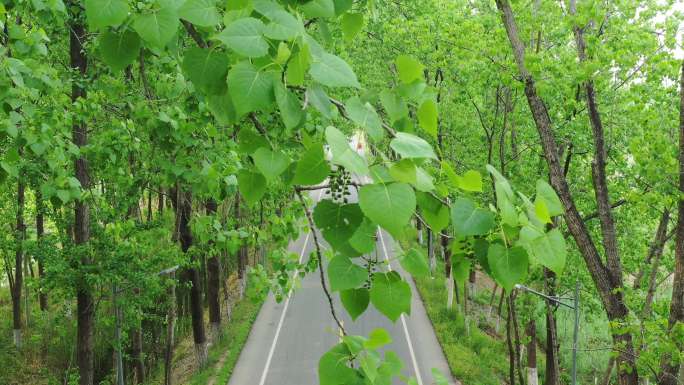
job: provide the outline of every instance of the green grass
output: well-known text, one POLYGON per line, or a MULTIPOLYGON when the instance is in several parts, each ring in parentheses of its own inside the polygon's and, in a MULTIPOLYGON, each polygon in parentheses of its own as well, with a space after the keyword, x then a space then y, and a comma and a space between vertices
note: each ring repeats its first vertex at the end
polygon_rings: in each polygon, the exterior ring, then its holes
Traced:
POLYGON ((504 382, 508 368, 508 356, 504 342, 487 334, 479 329, 474 321, 469 319, 469 326, 467 330, 461 310, 456 309, 446 310, 447 294, 444 280, 428 278, 416 279, 416 283, 429 317, 433 325, 438 339, 442 347, 453 375, 464 384, 491 385, 499 385, 504 382))
POLYGON ((232 311, 233 317, 224 327, 222 331, 222 338, 210 348, 207 368, 196 374, 190 380, 190 385, 206 385, 211 377, 216 376, 215 384, 220 385, 227 384, 241 351, 245 344, 250 332, 252 326, 260 310, 262 303, 255 303, 248 299, 245 299, 236 304, 232 311), (226 355, 222 363, 221 358, 226 355), (217 366, 221 363, 220 367, 217 366))

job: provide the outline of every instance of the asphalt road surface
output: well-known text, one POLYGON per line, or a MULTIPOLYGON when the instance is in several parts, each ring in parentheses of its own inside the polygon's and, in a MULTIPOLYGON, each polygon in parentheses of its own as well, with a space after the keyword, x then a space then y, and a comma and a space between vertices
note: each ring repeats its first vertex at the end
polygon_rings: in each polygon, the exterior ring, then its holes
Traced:
MULTIPOLYGON (((339 341, 338 329, 330 313, 329 305, 321 286, 320 277, 317 272, 308 275, 301 281, 301 288, 296 289, 289 298, 279 304, 270 295, 264 304, 255 322, 247 342, 239 358, 228 385, 319 385, 317 370, 319 358, 339 341)), ((382 327, 389 331, 394 341, 386 348, 397 353, 404 363, 403 374, 417 379, 419 385, 433 385, 432 368, 437 368, 454 384, 445 358, 412 280, 394 260, 391 264, 392 269, 397 271, 411 284, 412 294, 411 316, 404 315, 394 324, 371 305, 359 319, 352 321, 342 306, 337 293, 333 293, 337 312, 349 334, 366 336, 375 328, 382 327)), ((309 232, 290 244, 291 250, 299 255, 302 260, 306 260, 314 249, 313 238, 309 232)), ((379 234, 377 247, 380 258, 392 259, 394 252, 393 239, 384 231, 379 234)), ((322 194, 318 191, 311 194, 314 200, 319 200, 322 194)), ((404 384, 396 379, 394 385, 404 384)))

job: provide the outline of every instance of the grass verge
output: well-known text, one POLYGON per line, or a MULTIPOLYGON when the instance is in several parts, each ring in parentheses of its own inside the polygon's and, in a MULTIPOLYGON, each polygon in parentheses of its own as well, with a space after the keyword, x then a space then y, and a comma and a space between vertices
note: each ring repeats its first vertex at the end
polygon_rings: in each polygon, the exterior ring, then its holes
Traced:
POLYGON ((213 384, 227 385, 241 351, 245 344, 253 325, 263 302, 255 303, 246 298, 236 304, 232 312, 232 318, 224 327, 222 331, 222 338, 210 348, 207 368, 197 373, 191 377, 189 384, 194 385, 206 385, 214 377, 213 384))
MULTIPOLYGON (((508 369, 508 358, 505 345, 502 340, 493 337, 480 330, 470 316, 467 325, 461 311, 456 306, 450 310, 446 309, 447 295, 445 280, 436 278, 425 277, 427 278, 416 278, 415 282, 438 339, 446 357, 452 373, 461 383, 469 385, 473 384, 482 385, 499 385, 503 383, 508 369)), ((476 318, 479 312, 476 308, 474 312, 476 318)), ((435 274, 440 278, 439 272, 435 274)))

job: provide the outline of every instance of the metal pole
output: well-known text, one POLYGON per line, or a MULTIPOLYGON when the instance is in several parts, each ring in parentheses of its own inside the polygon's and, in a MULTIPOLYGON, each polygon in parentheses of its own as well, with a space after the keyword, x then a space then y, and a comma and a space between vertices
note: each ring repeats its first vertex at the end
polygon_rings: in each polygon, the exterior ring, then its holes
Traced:
POLYGON ((574 307, 575 317, 573 337, 572 360, 572 385, 577 385, 577 353, 578 349, 579 329, 579 279, 576 282, 574 297, 574 307))

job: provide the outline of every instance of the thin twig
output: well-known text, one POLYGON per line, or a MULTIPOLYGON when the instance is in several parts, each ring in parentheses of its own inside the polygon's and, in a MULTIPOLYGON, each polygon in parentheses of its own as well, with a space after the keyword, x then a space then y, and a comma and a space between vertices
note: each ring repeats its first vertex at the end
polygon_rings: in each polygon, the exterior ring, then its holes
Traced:
POLYGON ((295 190, 302 205, 314 240, 316 254, 318 261, 321 284, 329 303, 331 314, 337 324, 343 335, 347 336, 347 332, 337 316, 332 297, 328 289, 323 268, 322 253, 316 230, 315 229, 311 213, 300 191, 299 190, 295 190))

